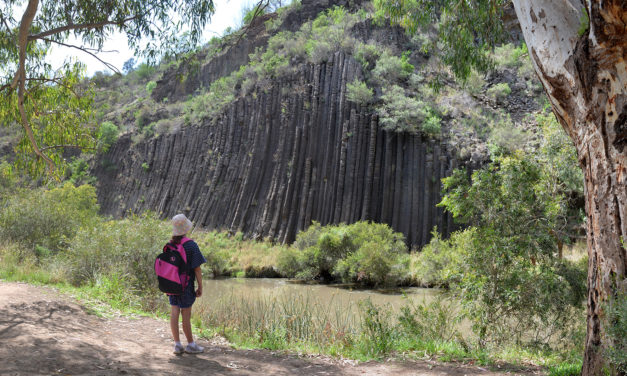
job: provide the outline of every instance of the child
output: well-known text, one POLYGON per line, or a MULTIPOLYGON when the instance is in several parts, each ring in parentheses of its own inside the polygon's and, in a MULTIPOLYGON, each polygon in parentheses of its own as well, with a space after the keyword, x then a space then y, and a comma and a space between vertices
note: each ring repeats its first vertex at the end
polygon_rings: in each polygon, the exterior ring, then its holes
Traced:
MULTIPOLYGON (((182 295, 170 295, 169 300, 171 307, 171 313, 170 324, 173 337, 175 342, 174 353, 178 355, 184 352, 189 353, 202 353, 204 348, 195 343, 193 339, 191 325, 191 312, 192 306, 196 298, 202 296, 202 277, 200 265, 206 262, 206 260, 200 251, 198 245, 192 240, 187 240, 182 243, 187 257, 187 269, 189 276, 189 281, 182 295), (179 313, 182 313, 182 321, 183 331, 188 342, 187 346, 184 348, 180 341, 179 326, 179 313), (194 281, 198 280, 198 289, 194 291, 194 281)), ((183 214, 178 214, 172 218, 173 234, 170 244, 181 244, 185 236, 192 228, 192 222, 183 214)))

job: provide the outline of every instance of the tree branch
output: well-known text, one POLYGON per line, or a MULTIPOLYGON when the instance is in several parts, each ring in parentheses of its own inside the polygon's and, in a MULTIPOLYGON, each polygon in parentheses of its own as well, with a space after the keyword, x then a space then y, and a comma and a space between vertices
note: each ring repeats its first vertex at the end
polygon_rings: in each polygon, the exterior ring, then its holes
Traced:
POLYGON ((63 144, 59 145, 54 145, 48 146, 41 148, 41 151, 43 151, 51 149, 57 149, 71 147, 75 148, 79 148, 82 150, 96 150, 96 148, 92 147, 83 147, 78 145, 70 144, 63 144))
POLYGON ((87 23, 72 25, 68 25, 52 29, 47 31, 32 35, 27 36, 29 41, 38 39, 42 39, 48 36, 54 35, 62 32, 67 31, 79 29, 91 29, 105 26, 110 25, 116 25, 121 26, 128 22, 134 20, 140 16, 136 15, 135 16, 127 18, 119 22, 115 21, 108 20, 96 23, 87 23))
POLYGON ((24 106, 24 102, 26 74, 25 65, 26 53, 28 42, 28 32, 38 9, 39 0, 30 0, 21 20, 18 36, 19 57, 18 64, 18 68, 14 80, 14 84, 19 81, 18 92, 18 106, 21 118, 21 123, 32 146, 35 154, 44 160, 48 167, 49 172, 53 172, 55 168, 54 162, 40 150, 35 139, 33 132, 28 120, 24 106))
POLYGON ((93 50, 97 51, 97 50, 84 47, 80 46, 72 45, 64 43, 47 38, 40 38, 40 39, 51 43, 55 43, 62 46, 70 48, 74 48, 84 52, 90 55, 99 61, 109 69, 115 72, 116 73, 121 74, 121 73, 116 67, 109 63, 101 59, 95 54, 89 50, 93 50))
POLYGON ((253 16, 247 25, 239 31, 239 35, 237 40, 233 43, 230 43, 225 52, 228 52, 232 47, 237 45, 246 34, 250 28, 250 27, 258 17, 264 14, 263 11, 269 6, 270 2, 269 0, 260 0, 254 7, 255 10, 253 16))

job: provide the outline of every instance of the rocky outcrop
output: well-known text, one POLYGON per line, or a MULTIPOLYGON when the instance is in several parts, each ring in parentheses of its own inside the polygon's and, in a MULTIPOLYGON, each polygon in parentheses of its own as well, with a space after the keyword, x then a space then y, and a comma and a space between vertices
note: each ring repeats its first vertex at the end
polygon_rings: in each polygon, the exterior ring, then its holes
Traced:
POLYGON ((199 226, 242 232, 253 238, 270 238, 282 242, 291 242, 298 231, 317 221, 323 224, 368 220, 387 223, 396 230, 404 233, 409 244, 417 246, 427 243, 434 225, 446 236, 454 227, 450 215, 435 205, 440 201, 441 179, 460 164, 445 142, 426 139, 419 135, 401 134, 382 130, 376 115, 366 108, 354 104, 346 100, 346 84, 361 74, 359 63, 339 51, 328 62, 316 65, 302 64, 298 73, 236 101, 228 107, 221 117, 134 145, 128 135, 121 138, 100 160, 107 162, 94 171, 99 181, 99 199, 103 213, 119 216, 131 211, 155 210, 166 218, 183 211, 199 226))

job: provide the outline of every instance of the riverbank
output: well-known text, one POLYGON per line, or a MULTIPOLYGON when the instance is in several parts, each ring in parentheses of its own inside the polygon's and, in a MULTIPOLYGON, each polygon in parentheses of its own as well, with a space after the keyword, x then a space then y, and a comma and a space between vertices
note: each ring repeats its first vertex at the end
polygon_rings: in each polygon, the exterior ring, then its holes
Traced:
MULTIPOLYGON (((505 363, 523 367, 541 366, 553 375, 574 375, 580 371, 582 334, 578 329, 585 320, 580 309, 568 315, 572 320, 564 334, 554 333, 562 340, 551 342, 543 337, 534 341, 514 336, 515 327, 503 326, 501 335, 482 342, 474 331, 466 335, 458 332, 455 323, 464 318, 445 301, 406 304, 396 311, 368 300, 361 302, 350 316, 346 309, 330 309, 326 298, 311 299, 287 297, 271 298, 251 294, 246 297, 220 299, 206 307, 198 305, 192 318, 198 332, 206 338, 223 337, 236 347, 328 356, 364 361, 394 358, 454 361, 494 367, 505 363)), ((106 310, 108 306, 126 312, 161 315, 169 309, 157 289, 153 267, 155 255, 172 232, 170 224, 150 214, 115 220, 98 216, 93 188, 89 186, 74 187, 68 184, 48 190, 24 190, 6 199, 4 208, 0 212, 0 230, 4 241, 0 246, 0 279, 54 285, 81 298, 90 309, 106 310)), ((281 264, 306 280, 320 275, 352 282, 355 276, 374 285, 401 281, 406 273, 407 261, 417 255, 407 253, 401 238, 382 225, 359 223, 350 226, 322 227, 316 224, 297 237, 297 242, 290 247, 246 240, 239 235, 216 232, 194 232, 192 236, 199 244, 209 262, 203 265, 203 275, 220 275, 224 265, 231 275, 245 276, 257 266, 281 269, 281 264)), ((513 319, 505 313, 500 316, 506 324, 513 319)))
POLYGON ((106 310, 109 317, 101 317, 91 314, 94 310, 84 303, 84 297, 78 300, 70 294, 71 290, 32 285, 24 283, 0 281, 0 339, 5 345, 0 348, 0 358, 7 360, 0 364, 0 374, 24 375, 77 374, 110 375, 156 375, 160 374, 183 375, 255 375, 259 374, 278 375, 319 375, 323 374, 342 375, 423 375, 427 376, 446 375, 538 375, 543 374, 538 367, 493 371, 483 367, 464 364, 444 364, 430 360, 416 361, 357 362, 333 358, 263 350, 234 349, 221 337, 202 338, 199 342, 207 348, 204 354, 178 356, 171 355, 171 343, 167 322, 163 319, 134 315, 126 315, 119 311, 101 307, 101 314, 106 310))

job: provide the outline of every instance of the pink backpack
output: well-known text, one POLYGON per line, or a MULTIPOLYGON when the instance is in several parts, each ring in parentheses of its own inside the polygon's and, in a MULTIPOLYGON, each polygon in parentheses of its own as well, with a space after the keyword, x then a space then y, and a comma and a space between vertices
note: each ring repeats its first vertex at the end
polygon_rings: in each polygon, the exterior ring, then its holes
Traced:
POLYGON ((170 295, 182 295, 189 281, 189 277, 187 263, 187 256, 183 244, 192 239, 184 237, 179 244, 167 243, 164 247, 162 253, 158 255, 155 261, 155 272, 157 276, 160 291, 170 295))

